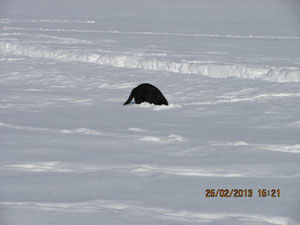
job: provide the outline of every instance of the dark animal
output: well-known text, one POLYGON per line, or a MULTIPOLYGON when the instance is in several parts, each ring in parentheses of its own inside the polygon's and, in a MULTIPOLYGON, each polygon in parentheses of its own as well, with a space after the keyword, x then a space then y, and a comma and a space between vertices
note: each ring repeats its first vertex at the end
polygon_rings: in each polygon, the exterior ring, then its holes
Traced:
POLYGON ((142 103, 143 102, 147 102, 151 104, 160 105, 168 105, 168 102, 159 89, 152 85, 147 83, 142 83, 144 84, 141 84, 132 90, 128 99, 123 105, 125 105, 129 104, 132 100, 134 98, 135 103, 138 104, 142 103))

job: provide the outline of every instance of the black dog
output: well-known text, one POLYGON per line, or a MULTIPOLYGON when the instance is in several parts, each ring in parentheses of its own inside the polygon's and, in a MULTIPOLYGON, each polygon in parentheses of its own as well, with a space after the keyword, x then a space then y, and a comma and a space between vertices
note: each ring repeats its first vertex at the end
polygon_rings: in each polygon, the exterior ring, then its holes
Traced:
POLYGON ((145 84, 141 84, 132 90, 130 95, 128 99, 123 105, 125 105, 129 104, 132 100, 134 98, 136 104, 139 104, 143 102, 147 102, 151 104, 160 105, 168 105, 168 102, 159 89, 152 85, 147 83, 143 83, 145 84))

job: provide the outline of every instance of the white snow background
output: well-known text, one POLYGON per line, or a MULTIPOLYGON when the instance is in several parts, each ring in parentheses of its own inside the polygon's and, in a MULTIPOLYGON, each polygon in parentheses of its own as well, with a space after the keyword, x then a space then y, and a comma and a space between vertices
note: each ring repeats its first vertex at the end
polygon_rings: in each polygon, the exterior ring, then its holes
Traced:
POLYGON ((300 31, 300 2, 295 0, 147 0, 0 0, 0 219, 0 225, 159 225, 204 224, 236 225, 240 224, 263 225, 271 224, 286 225, 300 224, 300 31), (151 83, 161 90, 169 102, 170 106, 156 106, 145 103, 123 106, 133 87, 146 82, 151 83), (253 197, 229 198, 205 198, 205 189, 253 189, 253 197), (257 189, 280 189, 280 197, 259 197, 257 189))

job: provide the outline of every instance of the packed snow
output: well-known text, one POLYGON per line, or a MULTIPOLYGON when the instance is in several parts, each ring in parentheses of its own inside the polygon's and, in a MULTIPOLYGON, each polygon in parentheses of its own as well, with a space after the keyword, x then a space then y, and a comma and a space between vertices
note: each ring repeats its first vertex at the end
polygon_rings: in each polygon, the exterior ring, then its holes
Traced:
POLYGON ((118 225, 202 224, 293 225, 300 224, 300 164, 300 29, 299 2, 295 0, 232 0, 188 1, 172 0, 108 0, 48 0, 42 1, 2 0, 0 4, 0 157, 0 224, 7 225, 118 225), (169 102, 169 106, 158 106, 147 103, 123 105, 133 88, 142 83, 150 83, 159 88, 169 102), (206 197, 207 189, 223 190, 242 189, 242 197, 206 197), (276 190, 276 196, 259 197, 259 189, 276 190), (253 191, 253 196, 245 197, 245 189, 253 191))

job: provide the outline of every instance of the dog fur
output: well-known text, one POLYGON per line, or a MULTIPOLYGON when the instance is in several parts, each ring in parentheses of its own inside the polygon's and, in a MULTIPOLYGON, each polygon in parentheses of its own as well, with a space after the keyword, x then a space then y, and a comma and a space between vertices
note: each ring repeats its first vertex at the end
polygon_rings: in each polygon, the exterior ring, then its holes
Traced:
POLYGON ((130 95, 126 102, 122 105, 126 105, 128 104, 132 101, 133 97, 135 102, 137 104, 139 104, 143 102, 147 102, 151 104, 160 105, 168 105, 168 102, 159 89, 152 85, 147 83, 144 83, 139 85, 131 91, 130 95))

